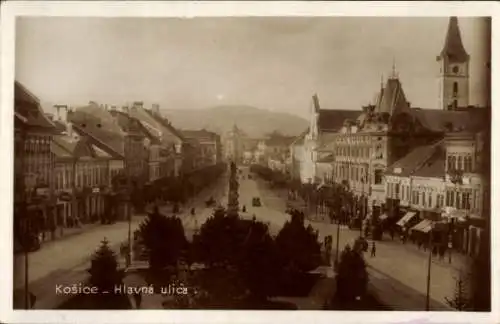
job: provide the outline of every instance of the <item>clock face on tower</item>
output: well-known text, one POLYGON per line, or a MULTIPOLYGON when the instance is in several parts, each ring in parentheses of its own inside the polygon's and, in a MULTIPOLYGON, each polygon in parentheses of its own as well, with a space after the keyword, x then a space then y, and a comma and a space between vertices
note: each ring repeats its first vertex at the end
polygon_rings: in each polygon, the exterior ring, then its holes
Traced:
POLYGON ((452 69, 453 73, 457 74, 459 71, 459 67, 458 66, 454 66, 452 69))

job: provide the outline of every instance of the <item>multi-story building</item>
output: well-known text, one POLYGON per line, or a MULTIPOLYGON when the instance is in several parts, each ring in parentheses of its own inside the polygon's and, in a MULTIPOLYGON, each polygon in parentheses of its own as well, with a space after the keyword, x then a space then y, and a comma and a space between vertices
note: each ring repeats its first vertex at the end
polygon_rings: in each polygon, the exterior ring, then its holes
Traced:
POLYGON ((197 164, 196 168, 201 168, 205 166, 215 165, 221 162, 221 140, 219 135, 213 132, 208 131, 203 129, 204 130, 182 130, 181 133, 188 141, 193 141, 199 150, 199 156, 196 160, 197 164))
POLYGON ((44 115, 39 99, 20 83, 15 80, 14 85, 14 171, 15 175, 14 188, 14 212, 15 235, 17 239, 29 232, 33 234, 41 233, 43 239, 54 237, 54 230, 56 226, 56 221, 53 210, 55 205, 54 184, 51 176, 54 164, 50 149, 52 137, 56 130, 55 125, 44 115))
POLYGON ((78 135, 87 139, 91 144, 110 155, 112 158, 109 162, 109 177, 110 185, 109 190, 104 192, 106 202, 104 206, 109 206, 110 210, 105 212, 113 214, 115 219, 126 219, 130 208, 128 200, 124 198, 124 194, 129 191, 132 186, 132 178, 136 180, 145 173, 142 167, 144 164, 144 151, 141 139, 141 145, 140 149, 131 140, 127 141, 127 135, 120 126, 118 121, 107 111, 94 102, 90 102, 87 106, 79 107, 69 111, 67 119, 71 123, 73 131, 78 135), (129 156, 135 152, 135 157, 129 156))
POLYGON ((284 136, 278 133, 272 133, 266 138, 259 141, 257 145, 257 159, 259 163, 264 165, 272 169, 278 170, 284 173, 289 171, 287 167, 291 160, 291 155, 290 146, 295 139, 294 137, 284 136))
POLYGON ((78 226, 83 223, 104 222, 113 220, 106 212, 106 199, 105 193, 111 185, 110 181, 109 166, 112 156, 91 143, 88 138, 79 136, 72 131, 71 124, 58 119, 55 123, 63 130, 59 135, 54 136, 51 147, 51 151, 55 159, 54 177, 55 181, 55 189, 58 199, 56 213, 62 236, 65 228, 78 226))
POLYGON ((179 131, 174 128, 168 120, 161 115, 159 104, 153 104, 151 109, 144 108, 143 102, 137 101, 132 104, 128 114, 137 119, 144 128, 159 141, 158 146, 159 151, 157 156, 159 165, 159 178, 178 176, 182 173, 183 165, 192 162, 184 158, 184 153, 189 150, 186 140, 179 131))
POLYGON ((234 124, 232 130, 225 134, 224 141, 224 152, 226 160, 231 160, 237 163, 241 163, 243 159, 244 145, 247 135, 234 124))
POLYGON ((318 96, 314 96, 310 125, 306 134, 298 138, 293 145, 295 165, 299 165, 302 182, 319 182, 329 177, 329 171, 334 182, 347 184, 356 196, 361 197, 362 209, 374 215, 384 212, 382 218, 401 218, 398 224, 408 223, 440 218, 440 210, 443 206, 452 207, 455 214, 468 214, 469 221, 482 212, 484 191, 479 188, 487 182, 482 173, 474 171, 476 151, 477 134, 488 122, 488 109, 469 105, 469 79, 468 66, 470 57, 466 52, 462 43, 457 18, 450 18, 445 44, 438 58, 439 66, 439 109, 424 109, 412 106, 407 99, 400 79, 394 65, 390 77, 381 85, 375 100, 360 111, 327 110, 320 108, 318 96), (333 164, 331 170, 325 166, 329 163, 333 164), (474 201, 469 203, 472 196, 474 201))

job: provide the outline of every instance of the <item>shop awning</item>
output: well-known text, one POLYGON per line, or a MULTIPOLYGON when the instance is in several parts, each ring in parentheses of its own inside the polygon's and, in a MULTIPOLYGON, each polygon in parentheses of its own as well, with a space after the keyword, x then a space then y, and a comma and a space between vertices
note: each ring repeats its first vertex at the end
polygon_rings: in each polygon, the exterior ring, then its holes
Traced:
POLYGON ((402 227, 406 225, 416 214, 416 212, 410 212, 412 211, 408 212, 396 223, 396 224, 402 227))
POLYGON ((411 228, 411 231, 418 231, 424 233, 428 233, 432 228, 432 221, 430 220, 425 219, 423 220, 411 228))
POLYGON ((379 220, 383 221, 387 219, 388 217, 389 216, 385 213, 384 213, 379 216, 379 220))

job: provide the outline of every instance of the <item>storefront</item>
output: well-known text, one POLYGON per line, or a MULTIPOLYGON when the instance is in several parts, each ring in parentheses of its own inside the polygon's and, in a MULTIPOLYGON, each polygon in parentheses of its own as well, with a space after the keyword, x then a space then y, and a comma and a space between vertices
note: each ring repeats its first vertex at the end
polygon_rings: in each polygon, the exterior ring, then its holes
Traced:
POLYGON ((396 224, 399 228, 401 228, 403 232, 406 232, 407 230, 418 222, 417 213, 416 211, 407 211, 404 216, 397 221, 396 224))

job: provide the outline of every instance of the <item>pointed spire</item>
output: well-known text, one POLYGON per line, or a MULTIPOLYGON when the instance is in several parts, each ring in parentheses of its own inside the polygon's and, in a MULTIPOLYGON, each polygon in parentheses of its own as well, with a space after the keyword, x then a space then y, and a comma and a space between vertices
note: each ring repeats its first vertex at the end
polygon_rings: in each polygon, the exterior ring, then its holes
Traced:
POLYGON ((393 79, 397 79, 398 77, 397 71, 396 69, 396 65, 395 58, 393 55, 392 63, 392 67, 391 74, 390 78, 393 79))
POLYGON ((438 55, 438 60, 446 57, 449 61, 459 63, 466 62, 469 60, 469 56, 466 51, 463 45, 457 17, 453 16, 454 17, 450 17, 445 41, 444 46, 439 57, 438 55))
POLYGON ((319 112, 320 108, 319 99, 317 94, 314 94, 313 96, 313 100, 314 110, 315 112, 319 112))

